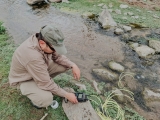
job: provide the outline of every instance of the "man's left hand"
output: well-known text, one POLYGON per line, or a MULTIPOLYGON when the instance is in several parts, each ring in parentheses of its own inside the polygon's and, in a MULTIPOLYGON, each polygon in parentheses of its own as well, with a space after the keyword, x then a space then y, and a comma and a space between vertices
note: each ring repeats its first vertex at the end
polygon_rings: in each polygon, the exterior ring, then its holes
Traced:
POLYGON ((80 78, 80 70, 76 64, 75 63, 72 67, 72 72, 75 79, 79 80, 80 78))

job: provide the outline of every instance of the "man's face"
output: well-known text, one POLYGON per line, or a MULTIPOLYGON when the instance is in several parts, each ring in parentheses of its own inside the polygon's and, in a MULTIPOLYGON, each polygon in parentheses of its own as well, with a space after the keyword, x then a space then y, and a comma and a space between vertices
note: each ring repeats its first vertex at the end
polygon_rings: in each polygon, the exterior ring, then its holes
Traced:
POLYGON ((54 48, 53 48, 48 44, 41 40, 40 39, 39 44, 40 46, 43 51, 48 54, 51 54, 55 52, 54 48))

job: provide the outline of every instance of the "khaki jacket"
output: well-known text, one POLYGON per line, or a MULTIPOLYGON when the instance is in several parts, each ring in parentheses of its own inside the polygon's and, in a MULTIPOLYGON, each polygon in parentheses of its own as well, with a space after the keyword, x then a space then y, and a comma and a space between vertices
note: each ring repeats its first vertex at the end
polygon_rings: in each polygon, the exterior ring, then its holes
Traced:
MULTIPOLYGON (((14 86, 21 82, 34 79, 33 80, 35 81, 39 88, 44 90, 51 91, 52 93, 57 95, 63 97, 68 93, 61 88, 51 79, 49 74, 48 71, 48 66, 49 54, 45 54, 44 51, 42 51, 40 47, 37 39, 35 35, 33 35, 21 44, 16 50, 13 55, 12 60, 9 76, 9 82, 11 86, 14 86)), ((67 59, 68 58, 62 55, 58 55, 56 58, 55 62, 68 68, 72 68, 71 67, 74 63, 67 59)))

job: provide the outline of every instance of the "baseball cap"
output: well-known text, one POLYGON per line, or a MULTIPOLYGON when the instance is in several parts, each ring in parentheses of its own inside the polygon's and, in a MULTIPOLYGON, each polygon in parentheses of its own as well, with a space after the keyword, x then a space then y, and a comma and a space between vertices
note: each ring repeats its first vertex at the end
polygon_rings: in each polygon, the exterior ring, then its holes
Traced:
POLYGON ((47 25, 43 27, 42 27, 40 31, 40 32, 45 40, 51 44, 52 46, 50 47, 53 47, 56 51, 58 54, 66 54, 67 52, 66 48, 64 44, 64 36, 63 34, 59 29, 52 25, 47 25))

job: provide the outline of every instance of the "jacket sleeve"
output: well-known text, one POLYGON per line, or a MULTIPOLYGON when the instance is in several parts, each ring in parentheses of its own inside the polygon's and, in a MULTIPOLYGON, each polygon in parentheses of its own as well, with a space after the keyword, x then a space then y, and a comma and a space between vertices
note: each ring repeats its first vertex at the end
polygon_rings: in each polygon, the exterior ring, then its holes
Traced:
POLYGON ((57 63, 70 69, 75 63, 74 63, 67 58, 66 56, 57 54, 55 53, 56 54, 52 54, 52 57, 53 61, 57 63))
POLYGON ((28 72, 34 80, 40 89, 47 90, 47 91, 51 91, 52 93, 62 97, 65 97, 67 93, 67 92, 58 86, 50 77, 47 68, 48 70, 48 67, 45 62, 46 61, 40 60, 33 60, 29 62, 26 66, 26 68, 28 72))

